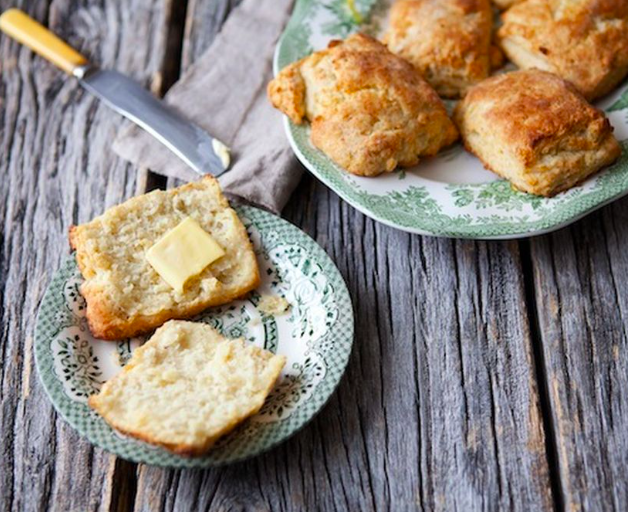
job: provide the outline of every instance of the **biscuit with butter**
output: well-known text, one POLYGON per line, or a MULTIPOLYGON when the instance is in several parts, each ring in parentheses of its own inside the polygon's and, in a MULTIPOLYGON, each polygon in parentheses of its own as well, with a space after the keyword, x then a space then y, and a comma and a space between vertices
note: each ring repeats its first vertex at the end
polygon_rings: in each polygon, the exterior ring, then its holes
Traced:
POLYGON ((70 244, 75 249, 78 266, 85 280, 80 289, 87 302, 86 313, 90 329, 95 337, 110 340, 131 337, 150 331, 172 318, 188 318, 211 306, 225 304, 257 287, 259 280, 258 266, 246 229, 223 195, 217 181, 210 176, 199 181, 166 191, 156 191, 136 197, 110 209, 90 222, 70 228, 70 244), (168 237, 189 224, 205 233, 202 238, 188 226, 184 236, 168 237), (195 240, 209 258, 192 259, 195 240), (146 258, 152 248, 154 259, 146 258), (186 252, 177 258, 176 250, 186 252))

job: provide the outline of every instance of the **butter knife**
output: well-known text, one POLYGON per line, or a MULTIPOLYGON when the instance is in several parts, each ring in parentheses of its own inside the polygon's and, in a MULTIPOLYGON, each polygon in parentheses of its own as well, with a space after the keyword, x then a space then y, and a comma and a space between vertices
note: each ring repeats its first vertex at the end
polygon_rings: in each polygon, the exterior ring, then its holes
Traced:
POLYGON ((211 174, 217 177, 228 169, 230 161, 229 149, 221 142, 208 134, 198 126, 182 117, 140 85, 126 76, 115 71, 101 69, 89 63, 86 58, 43 26, 31 18, 21 10, 12 8, 5 11, 0 17, 0 30, 57 66, 68 74, 74 76, 87 91, 101 100, 108 106, 143 128, 161 142, 199 174, 211 174))

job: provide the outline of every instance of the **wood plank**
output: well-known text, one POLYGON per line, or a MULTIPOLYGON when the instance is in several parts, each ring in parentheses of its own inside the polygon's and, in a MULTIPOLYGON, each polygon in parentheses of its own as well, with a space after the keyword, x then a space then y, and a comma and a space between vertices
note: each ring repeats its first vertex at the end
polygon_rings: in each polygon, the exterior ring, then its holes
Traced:
MULTIPOLYGON (((136 171, 112 155, 110 145, 122 122, 121 118, 81 91, 77 85, 44 61, 0 35, 0 99, 0 155, 0 217, 2 221, 2 243, 0 247, 1 313, 0 353, 3 363, 0 368, 0 424, 4 437, 0 447, 0 510, 107 510, 124 502, 115 481, 127 466, 80 438, 55 412, 39 381, 33 366, 33 333, 38 306, 52 274, 68 253, 67 230, 72 223, 84 221, 133 194, 136 188, 136 171)), ((146 84, 163 65, 166 38, 167 2, 146 0, 115 2, 57 0, 50 4, 44 1, 24 3, 24 9, 50 27, 96 62, 128 73, 146 84)), ((1 11, 16 3, 0 0, 1 11)))
POLYGON ((402 509, 412 502, 425 509, 460 510, 500 509, 537 510, 551 508, 545 445, 540 416, 517 244, 455 241, 413 236, 393 230, 367 220, 317 183, 318 193, 310 199, 307 210, 295 207, 290 216, 321 242, 346 275, 356 310, 358 361, 348 374, 343 415, 357 401, 353 411, 363 437, 362 442, 378 508, 402 509))
POLYGON ((624 199, 555 234, 533 239, 531 243, 531 259, 533 263, 538 315, 549 401, 552 411, 552 433, 556 447, 563 501, 567 510, 628 510, 628 393, 628 288, 628 200, 624 199))

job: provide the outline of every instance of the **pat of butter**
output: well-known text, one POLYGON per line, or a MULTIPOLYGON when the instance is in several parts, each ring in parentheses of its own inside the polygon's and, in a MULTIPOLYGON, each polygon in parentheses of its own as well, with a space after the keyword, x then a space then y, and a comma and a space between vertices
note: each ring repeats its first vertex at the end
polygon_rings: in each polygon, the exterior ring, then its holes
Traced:
POLYGON ((173 288, 182 293, 185 284, 189 279, 201 273, 207 266, 226 254, 222 248, 194 219, 188 217, 167 233, 147 251, 146 258, 149 263, 164 280, 173 288))
POLYGON ((213 149, 214 151, 221 161, 223 165, 224 169, 226 169, 229 167, 231 159, 230 153, 230 149, 223 143, 217 139, 213 139, 212 142, 213 149))

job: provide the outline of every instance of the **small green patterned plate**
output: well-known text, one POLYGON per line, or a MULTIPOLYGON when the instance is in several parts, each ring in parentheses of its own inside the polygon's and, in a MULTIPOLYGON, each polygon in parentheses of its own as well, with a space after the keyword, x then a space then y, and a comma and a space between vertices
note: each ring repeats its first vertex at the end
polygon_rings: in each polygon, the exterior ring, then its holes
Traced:
MULTIPOLYGON (((408 232, 440 236, 487 239, 506 239, 535 235, 555 230, 628 193, 628 82, 596 105, 606 112, 624 149, 623 155, 616 164, 591 177, 580 185, 549 199, 513 190, 508 182, 485 170, 476 158, 463 150, 459 143, 434 158, 423 160, 418 166, 375 178, 365 178, 351 175, 337 166, 309 142, 309 126, 297 126, 285 119, 286 131, 295 153, 308 170, 358 210, 380 222, 408 232)), ((377 36, 382 33, 391 0, 356 0, 355 5, 361 16, 356 17, 346 0, 297 0, 293 15, 278 45, 275 57, 275 72, 316 50, 326 47, 330 39, 343 38, 358 29, 377 36), (355 20, 361 18, 369 21, 359 26, 355 20)))
POLYGON ((293 225, 271 214, 252 207, 241 207, 238 212, 250 235, 259 261, 262 285, 246 299, 206 311, 194 320, 211 324, 229 338, 243 337, 250 342, 273 352, 287 355, 287 363, 278 382, 261 411, 223 439, 205 457, 185 458, 123 435, 112 429, 86 405, 87 398, 126 364, 134 350, 146 338, 126 339, 115 342, 93 339, 88 329, 85 316, 85 302, 78 289, 82 279, 73 256, 67 260, 53 278, 43 300, 37 320, 35 353, 37 367, 44 386, 58 412, 79 432, 95 444, 125 459, 148 464, 171 467, 206 467, 239 461, 266 451, 299 430, 322 408, 338 384, 347 364, 353 340, 353 314, 349 295, 340 273, 325 252, 309 237, 293 225), (290 304, 290 310, 280 315, 271 315, 257 308, 262 295, 283 296, 290 304))

